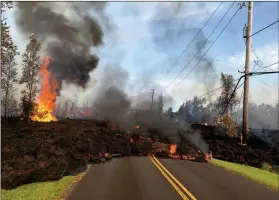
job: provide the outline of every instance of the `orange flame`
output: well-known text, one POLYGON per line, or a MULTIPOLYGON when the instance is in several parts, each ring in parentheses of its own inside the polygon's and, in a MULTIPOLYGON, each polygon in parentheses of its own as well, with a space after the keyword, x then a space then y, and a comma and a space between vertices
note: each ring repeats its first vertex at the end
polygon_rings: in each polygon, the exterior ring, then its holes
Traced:
POLYGON ((41 90, 39 96, 36 100, 37 105, 36 106, 34 114, 31 116, 31 120, 34 121, 43 122, 47 122, 56 121, 57 119, 53 116, 53 111, 55 107, 56 94, 56 90, 60 87, 59 86, 55 78, 51 76, 50 72, 48 70, 48 65, 50 61, 50 57, 45 57, 42 64, 40 69, 40 73, 42 80, 41 90))
POLYGON ((169 154, 175 154, 176 152, 177 145, 175 144, 171 144, 169 148, 169 154))
POLYGON ((92 113, 90 108, 89 107, 85 107, 83 110, 83 113, 85 117, 87 117, 91 116, 92 113))

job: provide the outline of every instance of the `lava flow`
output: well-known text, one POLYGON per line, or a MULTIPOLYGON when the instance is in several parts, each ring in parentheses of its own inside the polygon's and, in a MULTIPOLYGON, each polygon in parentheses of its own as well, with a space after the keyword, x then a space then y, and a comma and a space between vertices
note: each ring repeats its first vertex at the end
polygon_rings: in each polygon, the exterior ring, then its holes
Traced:
POLYGON ((48 70, 48 65, 50 61, 50 57, 45 57, 40 69, 40 73, 42 80, 41 90, 39 96, 36 100, 36 106, 32 116, 31 115, 31 120, 34 121, 43 122, 47 122, 56 121, 57 120, 53 114, 53 111, 55 107, 56 94, 56 90, 60 87, 59 86, 56 80, 50 73, 48 70))
POLYGON ((169 154, 171 154, 171 155, 176 153, 176 151, 177 145, 175 144, 171 144, 169 148, 169 154))

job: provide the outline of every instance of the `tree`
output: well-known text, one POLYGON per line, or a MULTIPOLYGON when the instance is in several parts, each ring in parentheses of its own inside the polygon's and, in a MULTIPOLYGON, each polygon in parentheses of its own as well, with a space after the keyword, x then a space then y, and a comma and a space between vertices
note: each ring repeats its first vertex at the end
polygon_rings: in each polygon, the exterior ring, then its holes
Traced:
POLYGON ((166 112, 166 115, 168 119, 172 120, 174 118, 174 114, 172 106, 171 108, 170 106, 166 112))
POLYGON ((184 121, 186 116, 185 109, 185 103, 183 103, 179 108, 177 112, 178 118, 180 121, 184 121))
POLYGON ((31 112, 34 107, 33 103, 37 94, 39 90, 38 86, 39 82, 40 56, 39 58, 38 53, 40 50, 41 46, 39 42, 37 40, 34 34, 30 34, 30 40, 23 55, 22 62, 23 60, 23 69, 22 76, 19 83, 21 84, 25 84, 26 88, 22 92, 22 97, 26 98, 27 103, 28 107, 28 122, 30 122, 30 118, 31 112))
POLYGON ((217 118, 215 122, 216 124, 218 134, 222 135, 223 136, 233 137, 237 137, 237 126, 235 122, 232 119, 229 112, 226 115, 218 117, 217 118))
POLYGON ((194 100, 189 100, 181 106, 178 112, 179 112, 180 119, 181 117, 182 119, 181 115, 183 114, 183 117, 186 122, 191 124, 192 123, 202 123, 207 122, 207 120, 206 115, 208 114, 208 110, 210 110, 204 105, 206 105, 207 99, 205 98, 199 98, 196 96, 192 99, 194 100))
MULTIPOLYGON (((35 103, 31 102, 28 101, 28 95, 25 93, 23 93, 22 97, 21 95, 20 103, 20 107, 22 111, 22 115, 25 117, 29 115, 30 114, 29 112, 34 109, 35 105, 35 103)), ((27 118, 30 119, 30 118, 31 117, 27 118)))
POLYGON ((1 38, 1 78, 2 76, 2 68, 5 64, 7 61, 6 56, 7 58, 8 53, 6 53, 10 51, 10 49, 13 49, 13 45, 12 40, 9 29, 10 28, 7 24, 6 19, 8 19, 3 16, 5 15, 3 15, 7 8, 10 9, 14 6, 13 5, 12 2, 5 2, 1 1, 1 38))
POLYGON ((163 101, 163 97, 162 92, 159 96, 158 101, 158 111, 160 115, 163 113, 163 108, 164 106, 163 101))
MULTIPOLYGON (((9 28, 10 28, 7 24, 6 19, 2 14, 1 19, 1 92, 2 102, 1 100, 2 105, 1 105, 4 111, 4 116, 5 120, 6 120, 9 107, 11 107, 10 103, 13 103, 15 90, 14 86, 18 79, 17 75, 18 75, 17 69, 16 67, 15 56, 19 55, 18 50, 17 52, 17 47, 13 42, 10 32, 9 28)), ((5 12, 5 8, 12 8, 12 2, 1 2, 1 13, 5 12)))
POLYGON ((225 74, 221 73, 221 84, 223 88, 223 89, 220 96, 218 97, 217 102, 218 109, 219 113, 222 113, 224 110, 227 104, 228 104, 228 106, 225 112, 229 112, 227 111, 233 112, 234 107, 239 104, 239 101, 236 91, 233 95, 232 95, 233 90, 234 90, 235 86, 234 80, 232 75, 225 74), (232 99, 231 96, 231 94, 232 96, 232 99), (231 100, 229 99, 231 98, 231 100))

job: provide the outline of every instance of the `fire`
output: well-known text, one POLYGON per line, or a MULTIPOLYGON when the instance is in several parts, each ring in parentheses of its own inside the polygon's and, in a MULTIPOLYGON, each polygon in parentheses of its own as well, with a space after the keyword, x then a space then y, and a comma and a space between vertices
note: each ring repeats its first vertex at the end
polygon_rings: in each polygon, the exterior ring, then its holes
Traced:
POLYGON ((55 78, 51 76, 50 72, 48 70, 48 65, 50 61, 50 57, 45 57, 43 61, 43 63, 40 68, 40 73, 42 80, 41 90, 39 96, 36 100, 36 106, 35 111, 31 117, 32 122, 33 121, 44 122, 49 122, 58 120, 53 116, 53 111, 55 107, 56 94, 56 90, 60 87, 59 86, 55 78))
POLYGON ((92 115, 92 112, 90 108, 89 107, 85 107, 83 113, 85 117, 88 117, 92 115))
POLYGON ((177 145, 175 144, 171 144, 169 148, 169 154, 171 154, 171 155, 176 153, 176 151, 177 145))

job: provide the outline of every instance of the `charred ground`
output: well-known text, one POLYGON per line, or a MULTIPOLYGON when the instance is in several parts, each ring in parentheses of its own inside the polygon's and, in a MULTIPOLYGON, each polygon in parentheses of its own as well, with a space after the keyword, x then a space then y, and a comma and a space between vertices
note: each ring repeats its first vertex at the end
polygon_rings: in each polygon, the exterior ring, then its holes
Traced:
MULTIPOLYGON (((23 121, 12 122, 2 125, 2 144, 1 148, 2 156, 2 169, 1 174, 2 188, 9 189, 28 183, 60 179, 64 176, 78 173, 85 170, 88 164, 104 162, 114 156, 145 155, 152 153, 159 157, 167 157, 175 159, 183 159, 200 161, 204 161, 205 154, 194 144, 189 139, 188 134, 196 134, 196 132, 186 133, 178 129, 178 138, 173 138, 160 133, 161 129, 153 128, 135 127, 132 131, 122 130, 116 124, 108 121, 96 120, 68 120, 46 123, 33 122, 29 124, 23 121), (176 152, 170 155, 169 148, 171 144, 177 144, 176 152)), ((271 148, 263 142, 257 139, 250 139, 247 146, 240 145, 237 140, 222 137, 214 136, 214 127, 199 125, 194 125, 192 128, 199 131, 213 153, 213 157, 233 162, 246 164, 257 167, 261 166, 262 162, 267 162, 272 166, 279 165, 278 151, 271 148)))

